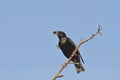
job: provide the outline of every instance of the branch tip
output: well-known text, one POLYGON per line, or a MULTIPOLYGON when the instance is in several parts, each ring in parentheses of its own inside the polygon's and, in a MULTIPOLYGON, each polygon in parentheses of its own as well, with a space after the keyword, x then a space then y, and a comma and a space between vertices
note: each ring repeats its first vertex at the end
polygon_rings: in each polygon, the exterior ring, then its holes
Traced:
POLYGON ((102 28, 99 24, 98 28, 98 32, 99 32, 103 29, 102 28))
POLYGON ((99 24, 98 32, 101 36, 103 34, 100 32, 102 29, 102 28, 99 24))
POLYGON ((83 41, 82 37, 80 40, 80 43, 84 42, 83 41))

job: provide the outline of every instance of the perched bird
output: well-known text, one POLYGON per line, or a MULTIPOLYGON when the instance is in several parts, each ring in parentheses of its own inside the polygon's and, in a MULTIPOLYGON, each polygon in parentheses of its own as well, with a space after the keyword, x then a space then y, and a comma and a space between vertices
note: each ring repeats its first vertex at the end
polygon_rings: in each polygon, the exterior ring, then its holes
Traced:
MULTIPOLYGON (((59 39, 58 47, 62 50, 63 54, 68 58, 71 56, 76 47, 76 46, 72 40, 68 37, 67 37, 65 33, 61 31, 54 31, 53 33, 57 35, 59 39)), ((81 55, 80 54, 80 53, 77 49, 76 53, 71 60, 74 64, 76 69, 77 73, 81 73, 79 72, 85 71, 84 67, 82 66, 81 61, 84 63, 84 61, 81 55)))

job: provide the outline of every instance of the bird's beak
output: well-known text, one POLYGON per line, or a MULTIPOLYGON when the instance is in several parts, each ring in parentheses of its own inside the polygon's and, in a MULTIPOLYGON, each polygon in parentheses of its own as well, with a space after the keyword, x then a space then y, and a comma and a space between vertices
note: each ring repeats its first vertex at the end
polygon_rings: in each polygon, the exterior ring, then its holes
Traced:
POLYGON ((55 31, 52 33, 58 35, 59 34, 58 31, 55 31))

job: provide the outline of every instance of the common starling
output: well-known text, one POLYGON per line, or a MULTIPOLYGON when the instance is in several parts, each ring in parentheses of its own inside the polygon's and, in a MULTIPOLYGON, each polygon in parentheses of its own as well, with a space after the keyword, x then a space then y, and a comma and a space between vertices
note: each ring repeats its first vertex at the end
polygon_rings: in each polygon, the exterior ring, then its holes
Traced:
MULTIPOLYGON (((76 47, 76 46, 72 40, 68 37, 67 37, 65 33, 61 31, 54 31, 53 33, 57 35, 59 39, 58 47, 62 50, 63 54, 68 58, 71 56, 76 47)), ((76 69, 77 73, 81 73, 79 72, 85 71, 84 67, 82 66, 81 61, 84 63, 84 61, 81 55, 80 54, 80 53, 77 49, 76 53, 71 60, 74 64, 76 69)))

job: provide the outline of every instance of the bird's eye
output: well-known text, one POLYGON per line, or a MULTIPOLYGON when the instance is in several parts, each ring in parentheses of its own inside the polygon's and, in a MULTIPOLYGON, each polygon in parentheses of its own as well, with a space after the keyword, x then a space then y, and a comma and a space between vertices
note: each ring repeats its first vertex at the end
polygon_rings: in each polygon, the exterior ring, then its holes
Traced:
POLYGON ((63 36, 64 35, 60 32, 59 31, 59 36, 63 36))
POLYGON ((60 32, 60 35, 62 35, 64 34, 60 32))

